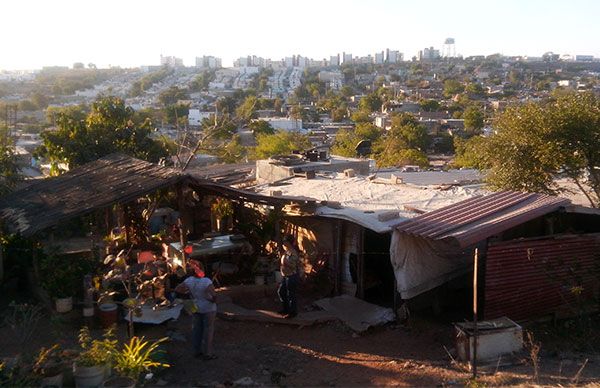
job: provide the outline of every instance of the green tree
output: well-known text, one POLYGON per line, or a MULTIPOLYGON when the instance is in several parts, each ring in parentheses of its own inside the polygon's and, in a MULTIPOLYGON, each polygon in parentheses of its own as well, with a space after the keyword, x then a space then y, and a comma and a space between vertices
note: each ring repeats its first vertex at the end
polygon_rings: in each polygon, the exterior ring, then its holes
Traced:
POLYGON ((84 164, 114 152, 121 152, 142 159, 155 162, 169 154, 168 142, 151 139, 150 134, 153 128, 149 121, 138 123, 134 122, 134 112, 132 108, 125 105, 124 101, 117 97, 109 96, 99 98, 92 104, 91 109, 85 120, 81 120, 81 113, 58 112, 56 119, 57 131, 47 131, 42 133, 43 144, 36 151, 37 155, 49 159, 54 166, 60 162, 67 163, 70 168, 84 164))
POLYGON ((173 73, 173 69, 166 67, 164 67, 159 70, 145 75, 138 80, 133 83, 129 93, 130 96, 135 97, 139 96, 153 85, 173 73))
POLYGON ((361 140, 369 140, 373 143, 377 141, 381 136, 382 132, 379 128, 372 124, 366 123, 361 123, 356 126, 354 131, 343 129, 337 132, 334 143, 332 148, 332 152, 337 155, 348 157, 357 157, 356 147, 361 140))
POLYGON ((445 98, 449 98, 464 91, 464 85, 460 82, 454 79, 448 79, 444 81, 444 85, 443 94, 445 98))
POLYGON ((175 103, 177 104, 172 104, 165 107, 165 114, 167 122, 173 124, 177 126, 186 126, 189 114, 190 107, 189 103, 175 103))
POLYGON ((0 195, 3 195, 11 191, 22 178, 18 167, 15 152, 14 143, 6 130, 0 130, 0 195))
POLYGON ((340 92, 345 98, 349 98, 355 94, 353 89, 351 86, 345 85, 341 88, 340 92))
POLYGON ((369 123, 373 121, 370 117, 370 113, 362 110, 357 110, 351 114, 350 119, 354 122, 358 124, 359 123, 369 123))
POLYGON ((408 113, 402 113, 393 116, 390 130, 376 142, 374 157, 378 165, 383 167, 390 166, 397 166, 409 164, 415 164, 424 167, 428 166, 428 160, 424 152, 429 145, 430 139, 426 129, 414 116, 408 113))
POLYGON ((469 96, 478 98, 483 97, 486 93, 483 88, 483 87, 480 83, 472 82, 467 85, 465 89, 469 96))
POLYGON ((248 123, 252 119, 256 118, 256 110, 260 109, 260 101, 255 95, 251 95, 246 97, 241 105, 236 108, 236 116, 239 121, 243 123, 248 123))
POLYGON ((291 106, 289 113, 290 117, 296 119, 300 119, 304 121, 308 121, 308 114, 306 110, 301 105, 297 104, 299 105, 295 105, 291 106))
POLYGON ((203 91, 207 91, 209 87, 210 82, 215 79, 215 70, 206 70, 197 75, 190 83, 189 86, 190 91, 196 92, 203 91))
POLYGON ((362 97, 359 102, 359 109, 371 113, 377 111, 382 107, 382 101, 380 97, 377 93, 372 93, 362 97))
POLYGON ((222 142, 218 144, 208 148, 207 151, 209 154, 214 155, 218 157, 220 162, 225 163, 238 163, 246 158, 248 153, 247 147, 243 146, 239 135, 234 134, 229 141, 222 142))
POLYGON ((256 158, 263 159, 276 155, 289 154, 294 151, 307 149, 313 147, 312 146, 307 136, 296 132, 278 131, 274 135, 261 134, 256 137, 257 145, 254 151, 256 158))
POLYGON ((62 121, 69 120, 73 122, 83 122, 89 113, 89 106, 83 105, 70 105, 72 106, 61 107, 53 106, 46 108, 46 120, 48 124, 54 126, 58 125, 62 121))
POLYGON ((49 98, 45 95, 42 93, 38 92, 34 92, 31 96, 31 101, 36 105, 37 109, 41 110, 47 107, 49 102, 49 98))
POLYGON ((332 121, 336 122, 340 122, 344 120, 346 118, 347 114, 348 113, 347 108, 344 103, 344 105, 339 106, 333 110, 331 111, 331 115, 332 121))
POLYGON ((417 165, 422 168, 426 168, 430 165, 428 159, 425 153, 419 150, 398 147, 396 141, 392 140, 389 148, 393 150, 393 152, 388 152, 378 153, 375 159, 378 166, 383 167, 396 167, 408 165, 417 165))
POLYGON ((429 146, 430 138, 425 127, 410 113, 401 113, 393 116, 391 122, 391 129, 388 136, 395 138, 403 144, 403 148, 412 148, 421 150, 425 150, 429 146))
POLYGON ((431 99, 426 99, 419 101, 420 108, 427 112, 431 112, 438 111, 440 108, 440 104, 437 100, 431 99))
POLYGON ((36 105, 30 100, 20 100, 18 104, 18 109, 21 111, 34 111, 38 109, 36 105))
POLYGON ((495 120, 496 133, 487 139, 477 151, 481 156, 484 167, 488 169, 487 180, 490 185, 495 188, 559 194, 562 190, 557 184, 555 179, 560 173, 572 180, 586 196, 593 207, 600 206, 600 128, 600 99, 591 93, 568 93, 556 97, 544 103, 528 103, 508 108, 495 120))
POLYGON ((220 98, 216 101, 216 107, 219 114, 234 115, 238 104, 237 99, 232 96, 228 96, 220 98))
POLYGON ((453 139, 453 143, 455 154, 453 165, 457 168, 471 168, 480 169, 485 168, 483 161, 483 155, 481 152, 483 145, 486 140, 483 136, 474 136, 468 139, 464 139, 460 137, 456 136, 453 139))
POLYGON ((260 134, 264 134, 271 135, 275 133, 275 131, 273 128, 267 121, 263 120, 253 120, 248 126, 252 131, 255 136, 256 136, 260 134))
POLYGON ((483 113, 480 108, 474 105, 469 105, 465 110, 462 116, 464 120, 464 124, 465 130, 472 134, 479 132, 484 126, 484 117, 483 113))
POLYGON ((186 100, 190 98, 187 89, 182 89, 175 86, 173 86, 163 91, 159 94, 158 99, 161 104, 166 107, 167 106, 176 104, 179 100, 186 100))

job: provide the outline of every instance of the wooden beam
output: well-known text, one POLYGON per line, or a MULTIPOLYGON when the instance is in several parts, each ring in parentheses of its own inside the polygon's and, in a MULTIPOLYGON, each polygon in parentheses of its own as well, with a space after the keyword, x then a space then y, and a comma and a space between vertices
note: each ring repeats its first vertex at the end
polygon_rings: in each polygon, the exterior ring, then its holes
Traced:
POLYGON ((339 220, 336 220, 334 228, 334 245, 334 269, 335 273, 334 282, 334 295, 341 295, 341 273, 342 251, 342 237, 343 221, 339 220))
POLYGON ((365 229, 361 225, 360 230, 358 237, 357 246, 358 255, 357 256, 357 297, 364 300, 365 288, 365 280, 364 271, 365 267, 364 256, 364 247, 365 229))

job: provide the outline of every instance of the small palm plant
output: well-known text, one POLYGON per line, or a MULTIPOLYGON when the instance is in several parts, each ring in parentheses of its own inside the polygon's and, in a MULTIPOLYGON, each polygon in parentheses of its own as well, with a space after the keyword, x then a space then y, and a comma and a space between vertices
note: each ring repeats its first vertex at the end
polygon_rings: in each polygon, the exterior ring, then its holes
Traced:
POLYGON ((129 343, 125 343, 122 349, 115 354, 115 363, 114 368, 119 375, 131 378, 137 382, 142 372, 148 371, 152 368, 164 367, 168 367, 171 365, 153 360, 161 352, 158 348, 161 343, 165 342, 169 338, 163 338, 154 342, 146 341, 144 337, 133 336, 129 341, 129 343))

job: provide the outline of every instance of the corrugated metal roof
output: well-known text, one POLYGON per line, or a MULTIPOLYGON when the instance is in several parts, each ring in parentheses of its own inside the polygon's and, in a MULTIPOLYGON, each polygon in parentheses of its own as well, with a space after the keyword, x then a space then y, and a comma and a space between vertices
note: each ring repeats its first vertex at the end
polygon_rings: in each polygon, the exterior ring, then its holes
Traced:
MULTIPOLYGON (((582 286, 580 301, 593 294, 593 288, 599 285, 594 281, 598 275, 600 235, 583 235, 545 238, 497 243, 490 246, 486 256, 484 317, 490 320, 504 315, 516 320, 525 320, 535 318, 561 310, 565 311, 564 306, 577 310, 576 296, 573 287, 582 286)), ((566 312, 575 313, 567 308, 566 312)))
POLYGON ((186 173, 198 179, 208 180, 225 185, 239 185, 255 181, 255 176, 254 172, 255 168, 255 163, 246 163, 244 164, 218 164, 199 167, 194 167, 186 169, 186 173))
POLYGON ((22 189, 9 194, 0 201, 0 217, 12 231, 28 236, 68 219, 117 203, 124 203, 156 190, 172 185, 186 177, 178 171, 120 154, 113 154, 81 166, 57 177, 40 180, 22 189))
POLYGON ((456 243, 461 247, 466 247, 496 234, 533 219, 552 212, 570 203, 569 199, 540 194, 504 191, 476 197, 424 214, 399 224, 395 228, 401 232, 436 240, 449 240, 456 243))

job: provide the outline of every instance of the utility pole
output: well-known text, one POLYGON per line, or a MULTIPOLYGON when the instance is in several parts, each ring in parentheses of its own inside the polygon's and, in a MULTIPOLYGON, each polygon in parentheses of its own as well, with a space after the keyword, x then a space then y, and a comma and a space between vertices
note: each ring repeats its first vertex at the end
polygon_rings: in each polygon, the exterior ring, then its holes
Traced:
POLYGON ((474 260, 473 283, 473 345, 472 364, 473 378, 477 378, 477 363, 478 329, 478 324, 477 309, 478 305, 477 300, 477 289, 478 267, 478 248, 476 248, 474 254, 474 260))

